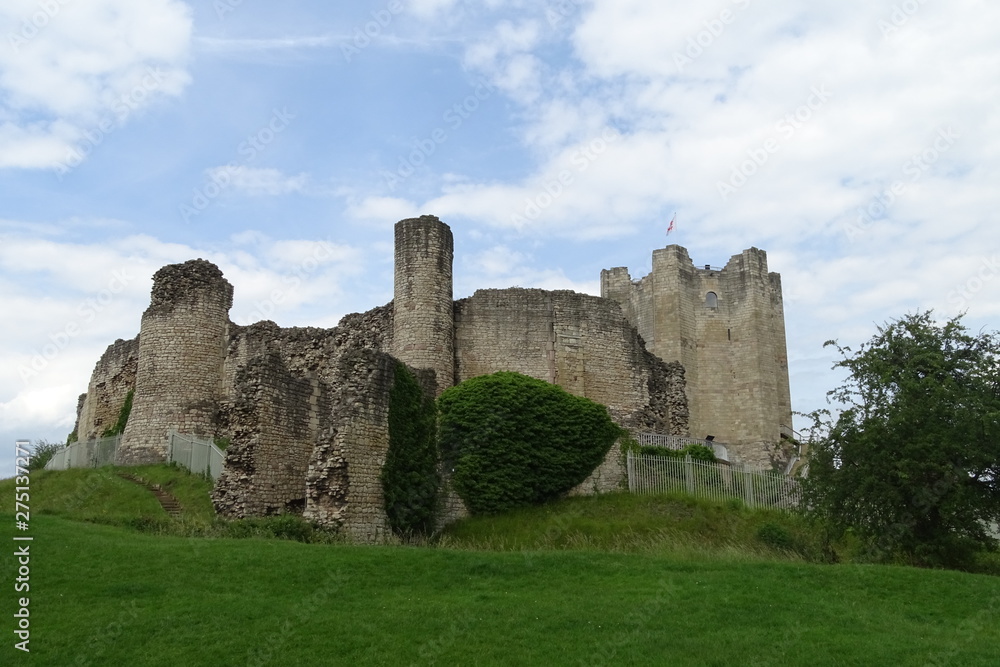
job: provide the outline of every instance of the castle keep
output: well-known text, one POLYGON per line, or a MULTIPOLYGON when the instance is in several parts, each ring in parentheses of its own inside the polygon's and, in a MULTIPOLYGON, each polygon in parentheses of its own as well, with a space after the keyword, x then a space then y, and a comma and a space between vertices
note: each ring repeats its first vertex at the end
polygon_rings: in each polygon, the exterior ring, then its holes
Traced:
MULTIPOLYGON (((732 460, 768 467, 785 463, 788 452, 781 448, 781 426, 791 424, 780 279, 767 271, 766 254, 754 248, 732 258, 724 269, 695 268, 682 247, 655 250, 652 274, 634 283, 624 267, 602 271, 602 296, 533 289, 485 289, 455 302, 452 291, 453 238, 450 228, 432 215, 400 221, 395 228, 394 301, 364 313, 345 316, 336 328, 281 328, 269 320, 241 327, 228 320, 234 290, 216 266, 202 259, 164 267, 155 274, 151 301, 136 339, 113 343, 98 363, 78 407, 77 432, 81 440, 97 437, 115 421, 129 391, 134 390, 133 406, 119 452, 120 463, 165 461, 169 430, 229 440, 224 468, 212 495, 217 511, 224 516, 241 517, 293 512, 369 543, 390 539, 379 476, 388 448, 388 395, 401 362, 414 372, 429 397, 472 377, 508 369, 550 382, 607 406, 614 420, 630 430, 705 438, 709 433, 728 445, 732 460)), ((574 493, 614 490, 623 477, 618 446, 574 493)), ((444 522, 466 514, 460 499, 448 490, 446 475, 444 522)))

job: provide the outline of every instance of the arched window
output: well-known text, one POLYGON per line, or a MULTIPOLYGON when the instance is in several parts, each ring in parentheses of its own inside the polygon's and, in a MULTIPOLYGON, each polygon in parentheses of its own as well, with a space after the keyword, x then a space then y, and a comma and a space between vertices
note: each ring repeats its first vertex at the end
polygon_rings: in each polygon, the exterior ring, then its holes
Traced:
POLYGON ((706 294, 705 305, 710 308, 718 308, 718 297, 716 293, 711 291, 706 294))

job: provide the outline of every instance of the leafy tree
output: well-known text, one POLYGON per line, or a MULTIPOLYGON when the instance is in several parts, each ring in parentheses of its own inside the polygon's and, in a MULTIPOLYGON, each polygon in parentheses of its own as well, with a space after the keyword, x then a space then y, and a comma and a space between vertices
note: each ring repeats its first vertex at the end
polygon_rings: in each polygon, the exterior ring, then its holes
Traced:
POLYGON ((27 470, 31 471, 42 470, 49 461, 54 455, 54 454, 65 446, 61 443, 54 443, 39 439, 34 444, 28 464, 27 470))
POLYGON ((622 431, 611 419, 605 406, 567 392, 559 386, 512 372, 499 373, 473 378, 447 390, 439 397, 441 453, 447 468, 453 470, 452 485, 474 514, 493 514, 517 507, 541 503, 559 496, 583 481, 603 459, 622 431))
POLYGON ((389 445, 386 461, 380 473, 386 510, 390 525, 396 534, 405 537, 431 534, 435 527, 438 512, 440 477, 438 469, 438 455, 436 425, 436 411, 432 397, 426 397, 417 380, 404 364, 397 363, 393 387, 390 391, 388 423, 389 445))
POLYGON ((997 481, 1000 457, 1000 343, 996 333, 970 334, 957 317, 940 325, 927 312, 905 316, 878 328, 878 333, 856 352, 831 341, 843 357, 833 365, 850 373, 844 384, 828 393, 832 399, 846 406, 833 422, 827 410, 812 413, 817 424, 824 423, 825 434, 812 444, 805 500, 812 513, 826 520, 838 532, 850 529, 867 545, 869 556, 879 560, 899 560, 925 566, 967 567, 975 550, 996 547, 985 527, 1000 516, 1000 488, 997 481))

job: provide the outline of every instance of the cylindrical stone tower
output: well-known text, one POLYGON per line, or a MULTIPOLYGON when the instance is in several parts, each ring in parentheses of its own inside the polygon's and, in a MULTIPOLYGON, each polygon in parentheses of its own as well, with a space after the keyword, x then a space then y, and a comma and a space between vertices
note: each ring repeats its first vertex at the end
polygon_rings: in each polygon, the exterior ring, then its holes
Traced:
POLYGON ((454 384, 454 307, 452 286, 453 236, 450 228, 436 217, 426 216, 402 220, 395 225, 394 317, 392 355, 414 368, 429 368, 435 370, 438 394, 454 384))
POLYGON ((233 289, 218 267, 207 261, 199 259, 163 267, 154 276, 151 303, 142 318, 139 341, 138 365, 132 410, 124 434, 119 456, 119 464, 162 462, 166 457, 168 431, 173 429, 183 433, 210 436, 214 431, 218 402, 221 397, 222 377, 227 338, 228 312, 232 304, 233 289))

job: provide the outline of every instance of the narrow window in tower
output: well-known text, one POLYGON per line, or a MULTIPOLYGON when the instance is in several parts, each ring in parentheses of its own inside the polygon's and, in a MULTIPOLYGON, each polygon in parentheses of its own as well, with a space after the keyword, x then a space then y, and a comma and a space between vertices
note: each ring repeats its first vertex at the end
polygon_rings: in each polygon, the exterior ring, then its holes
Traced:
POLYGON ((718 297, 716 293, 711 291, 706 294, 705 305, 710 308, 718 308, 718 297))

